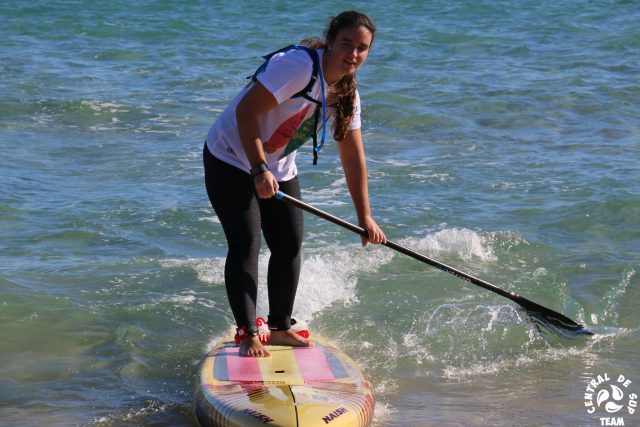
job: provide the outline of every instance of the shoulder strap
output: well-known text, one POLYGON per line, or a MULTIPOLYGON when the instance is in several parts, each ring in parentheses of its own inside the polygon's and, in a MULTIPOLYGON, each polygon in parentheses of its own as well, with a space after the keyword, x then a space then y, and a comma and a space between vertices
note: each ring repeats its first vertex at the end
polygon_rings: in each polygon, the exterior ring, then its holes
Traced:
POLYGON ((261 73, 265 70, 270 59, 276 54, 293 50, 303 50, 309 55, 312 60, 313 66, 311 78, 305 88, 293 95, 292 98, 298 97, 302 97, 321 106, 321 101, 316 100, 308 94, 314 85, 317 79, 319 67, 320 67, 318 54, 316 50, 305 46, 292 44, 263 56, 265 60, 263 64, 259 67, 252 76, 248 77, 252 79, 253 82, 257 81, 257 75, 261 73))
POLYGON ((317 165, 318 153, 324 145, 325 141, 326 121, 326 110, 324 86, 321 73, 319 56, 316 49, 310 48, 306 46, 292 44, 263 56, 265 60, 258 68, 253 75, 248 77, 255 83, 257 80, 257 76, 265 70, 270 59, 276 54, 289 51, 295 49, 304 51, 310 56, 313 65, 311 78, 306 86, 300 91, 294 94, 291 98, 302 97, 316 104, 316 108, 314 112, 314 130, 312 135, 313 143, 313 165, 317 165), (309 93, 318 79, 320 73, 320 82, 322 86, 322 101, 319 101, 310 96, 309 93), (322 137, 320 145, 318 145, 317 138, 317 128, 321 113, 322 111, 322 137))

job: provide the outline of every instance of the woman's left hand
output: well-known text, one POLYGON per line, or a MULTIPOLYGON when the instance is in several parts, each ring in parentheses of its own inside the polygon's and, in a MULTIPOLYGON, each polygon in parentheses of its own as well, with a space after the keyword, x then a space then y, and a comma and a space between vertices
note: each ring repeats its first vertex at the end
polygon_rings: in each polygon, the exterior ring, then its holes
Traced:
POLYGON ((364 236, 361 236, 362 244, 363 247, 369 243, 376 244, 380 244, 388 242, 386 236, 384 233, 371 216, 367 216, 359 225, 366 230, 368 234, 368 238, 364 236))

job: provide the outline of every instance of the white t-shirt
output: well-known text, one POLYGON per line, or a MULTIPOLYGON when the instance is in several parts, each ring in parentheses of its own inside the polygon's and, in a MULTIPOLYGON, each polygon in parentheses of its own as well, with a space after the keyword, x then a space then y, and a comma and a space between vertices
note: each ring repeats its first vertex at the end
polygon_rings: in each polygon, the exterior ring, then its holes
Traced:
MULTIPOLYGON (((269 61, 265 70, 257 76, 258 81, 275 97, 278 105, 259 117, 260 134, 266 158, 267 164, 278 181, 286 181, 298 175, 295 160, 297 149, 312 137, 313 119, 316 104, 302 97, 290 98, 306 87, 312 75, 313 63, 308 53, 302 50, 296 49, 274 55, 269 61)), ((251 167, 240 139, 236 117, 236 107, 253 83, 251 83, 240 92, 211 126, 207 136, 207 147, 214 156, 249 173, 251 167)), ((360 99, 356 89, 354 115, 348 129, 352 130, 360 128, 360 99)), ((308 94, 313 98, 322 101, 321 86, 319 78, 308 94)), ((327 118, 333 117, 336 109, 327 107, 327 118)), ((329 94, 330 86, 325 81, 325 97, 329 94)), ((323 49, 318 49, 320 64, 322 64, 323 49)), ((333 135, 327 123, 327 137, 333 135)), ((320 113, 318 128, 322 127, 322 118, 320 113)), ((321 129, 318 134, 318 143, 321 136, 321 129)))

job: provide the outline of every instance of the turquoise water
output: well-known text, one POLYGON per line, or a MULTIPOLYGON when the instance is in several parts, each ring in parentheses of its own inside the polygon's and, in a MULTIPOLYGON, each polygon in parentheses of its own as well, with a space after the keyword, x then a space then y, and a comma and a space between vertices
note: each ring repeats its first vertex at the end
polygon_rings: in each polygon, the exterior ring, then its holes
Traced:
MULTIPOLYGON (((640 218, 640 4, 636 1, 584 2, 435 1, 286 3, 130 1, 8 1, 0 5, 0 392, 0 425, 194 425, 190 407, 197 363, 208 348, 230 329, 232 318, 223 288, 224 239, 203 187, 201 147, 209 125, 259 64, 261 55, 322 30, 329 15, 351 6, 369 13, 380 27, 371 56, 359 74, 373 210, 391 239, 563 313, 595 330, 595 337, 566 340, 540 331, 509 301, 383 247, 360 248, 357 237, 316 217, 306 216, 303 271, 294 315, 363 364, 376 389, 376 426, 475 425, 600 425, 605 409, 587 414, 584 395, 588 382, 599 374, 624 375, 633 382, 624 392, 624 425, 640 424, 640 414, 628 414, 631 392, 640 393, 640 334, 638 330, 640 218)), ((355 221, 334 145, 328 145, 314 168, 308 146, 299 158, 304 200, 330 213, 355 221)), ((267 311, 263 283, 259 311, 267 311)), ((260 265, 265 273, 268 254, 265 248, 260 265)))

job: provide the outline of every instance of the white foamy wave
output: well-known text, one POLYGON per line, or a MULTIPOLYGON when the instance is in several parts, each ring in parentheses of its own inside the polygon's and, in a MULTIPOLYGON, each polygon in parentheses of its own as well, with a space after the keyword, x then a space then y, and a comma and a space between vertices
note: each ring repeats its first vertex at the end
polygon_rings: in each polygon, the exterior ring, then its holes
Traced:
POLYGON ((607 290, 607 291, 603 299, 603 312, 602 319, 610 319, 615 324, 618 320, 618 305, 623 300, 631 281, 635 274, 635 270, 632 269, 625 272, 622 279, 618 284, 607 290))
POLYGON ((402 160, 390 158, 388 158, 381 161, 377 162, 400 168, 413 167, 415 167, 415 164, 407 160, 402 160))
POLYGON ((158 303, 163 304, 170 304, 176 306, 188 306, 197 300, 196 296, 194 295, 193 291, 190 291, 185 294, 180 294, 170 295, 163 297, 158 300, 158 303))
POLYGON ((429 181, 440 181, 438 182, 452 181, 453 177, 447 173, 411 173, 407 176, 421 183, 429 181))
POLYGON ((126 126, 119 126, 121 127, 113 126, 89 126, 88 129, 95 132, 110 131, 122 130, 126 130, 129 128, 126 126))
POLYGON ((92 110, 96 112, 96 115, 103 112, 111 113, 124 112, 129 112, 129 109, 124 105, 111 102, 102 101, 96 100, 81 100, 81 105, 88 107, 92 110))
MULTIPOLYGON (((394 413, 396 413, 397 409, 387 403, 383 402, 377 399, 375 403, 374 417, 373 421, 374 425, 386 425, 392 418, 394 413)), ((376 385, 375 394, 377 396, 384 396, 384 393, 378 390, 378 388, 376 385)))
MULTIPOLYGON (((217 335, 211 338, 207 343, 205 347, 204 352, 206 354, 208 353, 220 343, 227 340, 235 334, 236 330, 235 326, 231 325, 225 330, 224 330, 217 335)), ((194 365, 197 366, 200 360, 196 360, 194 365)))
MULTIPOLYGON (((365 249, 356 244, 345 246, 325 246, 321 248, 303 250, 303 260, 299 285, 293 314, 303 320, 308 321, 317 313, 334 303, 341 302, 347 304, 357 302, 357 280, 360 273, 376 271, 379 266, 390 261, 393 255, 381 248, 369 246, 365 249)), ((259 296, 258 312, 268 312, 266 285, 261 287, 262 296, 259 296)), ((266 261, 262 271, 266 271, 266 261)))
POLYGON ((160 263, 162 267, 169 268, 173 268, 187 266, 192 267, 196 271, 198 279, 203 282, 209 284, 224 284, 224 270, 225 258, 211 258, 203 259, 191 258, 182 260, 178 259, 172 259, 162 260, 160 263))
POLYGON ((202 221, 209 222, 217 224, 221 224, 221 223, 217 215, 209 215, 211 216, 207 216, 198 218, 198 221, 202 221))
POLYGON ((97 426, 105 425, 106 426, 120 425, 124 424, 129 425, 143 425, 155 415, 167 412, 173 409, 178 408, 178 404, 172 403, 167 403, 154 399, 150 399, 145 402, 143 407, 134 407, 123 411, 119 413, 107 415, 93 420, 93 424, 97 426))
MULTIPOLYGON (((303 249, 303 260, 294 311, 294 317, 307 323, 318 312, 336 302, 349 304, 357 301, 356 282, 360 273, 376 271, 379 266, 392 260, 393 253, 380 247, 369 246, 364 249, 355 244, 343 247, 335 245, 312 249, 303 249)), ((199 280, 207 284, 224 285, 224 258, 192 259, 169 259, 161 261, 161 265, 166 268, 172 268, 188 266, 196 271, 199 280)), ((265 318, 268 313, 268 297, 266 279, 270 252, 264 250, 259 257, 259 279, 257 313, 265 318)))
POLYGON ((402 243, 415 250, 430 253, 451 253, 456 254, 461 258, 465 260, 469 260, 476 257, 484 261, 494 261, 497 259, 492 248, 491 243, 486 237, 474 231, 464 228, 460 229, 456 228, 444 229, 422 238, 411 238, 403 239, 402 243))
POLYGON ((542 365, 576 357, 587 357, 600 351, 601 347, 611 346, 614 341, 635 331, 619 328, 604 328, 592 329, 594 335, 588 338, 584 337, 568 341, 542 331, 513 305, 509 304, 500 305, 462 304, 442 304, 421 318, 416 319, 413 325, 403 338, 406 353, 417 366, 428 364, 429 368, 437 367, 445 378, 458 381, 469 381, 475 377, 500 374, 525 367, 542 365))
POLYGON ((537 277, 546 276, 548 275, 548 271, 544 268, 542 267, 538 267, 540 268, 536 268, 533 272, 533 277, 537 277))
POLYGON ((332 206, 342 206, 347 204, 346 191, 344 187, 345 186, 333 185, 315 189, 311 191, 303 193, 303 200, 307 201, 317 206, 323 207, 332 206))
POLYGON ((444 378, 463 382, 479 376, 495 375, 528 367, 547 364, 569 359, 583 358, 587 359, 600 351, 600 347, 611 347, 615 340, 638 331, 630 329, 602 328, 594 333, 596 334, 586 341, 581 341, 574 345, 564 346, 545 346, 541 348, 529 348, 525 345, 513 351, 517 356, 505 354, 499 355, 486 359, 465 364, 447 364, 442 370, 444 378))

